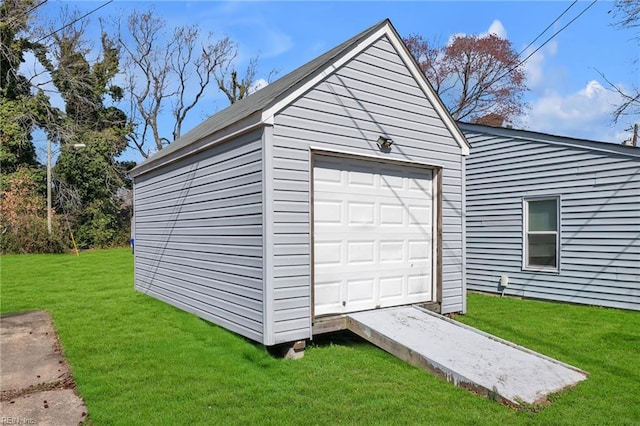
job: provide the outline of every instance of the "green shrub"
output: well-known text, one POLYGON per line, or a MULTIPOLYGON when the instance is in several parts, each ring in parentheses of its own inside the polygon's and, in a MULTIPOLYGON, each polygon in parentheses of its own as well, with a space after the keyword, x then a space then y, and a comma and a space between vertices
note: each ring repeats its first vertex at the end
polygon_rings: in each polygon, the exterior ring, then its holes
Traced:
POLYGON ((77 234, 77 242, 80 247, 85 248, 91 247, 96 248, 106 248, 127 245, 129 238, 129 222, 123 220, 115 203, 111 200, 93 200, 86 209, 83 215, 77 234))
POLYGON ((33 215, 17 217, 12 223, 6 223, 3 219, 2 228, 2 235, 0 239, 0 249, 2 254, 13 253, 60 253, 64 252, 70 248, 69 241, 64 232, 57 219, 52 222, 52 231, 50 235, 48 232, 46 219, 33 215))
POLYGON ((48 233, 47 224, 46 199, 41 193, 39 174, 37 169, 24 167, 9 175, 5 176, 5 185, 0 193, 1 197, 0 212, 0 252, 5 253, 57 253, 65 251, 69 245, 61 226, 58 217, 54 215, 52 222, 52 232, 48 233))

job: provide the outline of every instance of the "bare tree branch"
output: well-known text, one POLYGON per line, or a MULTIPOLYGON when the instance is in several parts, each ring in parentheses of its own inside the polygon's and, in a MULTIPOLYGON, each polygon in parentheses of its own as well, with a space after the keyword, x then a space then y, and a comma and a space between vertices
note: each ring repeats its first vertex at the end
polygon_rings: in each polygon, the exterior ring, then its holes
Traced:
POLYGON ((244 77, 238 79, 238 72, 230 61, 224 68, 219 68, 216 76, 216 80, 218 87, 227 97, 230 103, 232 104, 249 95, 250 89, 253 84, 257 70, 258 57, 256 56, 250 60, 245 72, 244 77))
POLYGON ((614 83, 609 79, 601 71, 596 70, 606 83, 607 89, 619 95, 622 101, 613 112, 613 122, 616 123, 623 117, 640 115, 640 90, 636 86, 629 89, 624 88, 620 85, 614 83))
POLYGON ((124 55, 123 71, 126 76, 127 85, 126 90, 131 99, 131 122, 136 134, 130 137, 130 142, 146 159, 152 151, 145 145, 151 141, 155 150, 159 150, 181 136, 183 125, 189 113, 203 98, 210 90, 213 76, 218 70, 229 66, 235 57, 237 46, 227 37, 216 40, 212 34, 203 35, 197 26, 188 25, 175 28, 171 33, 166 33, 166 22, 152 11, 148 10, 143 12, 134 11, 128 17, 125 28, 120 27, 119 21, 115 22, 118 29, 116 40, 124 55), (161 116, 166 110, 171 112, 173 129, 170 137, 164 135, 159 122, 161 116))
MULTIPOLYGON (((617 106, 613 113, 613 122, 616 123, 623 117, 628 116, 636 116, 640 115, 640 88, 636 87, 624 88, 620 85, 615 84, 611 81, 601 72, 596 70, 607 83, 608 89, 616 93, 622 98, 622 102, 617 106)), ((613 5, 613 9, 608 12, 612 13, 615 19, 614 25, 624 29, 631 29, 635 34, 634 39, 640 42, 640 5, 640 1, 636 0, 616 0, 613 5)), ((633 62, 637 67, 638 63, 637 57, 633 62)))

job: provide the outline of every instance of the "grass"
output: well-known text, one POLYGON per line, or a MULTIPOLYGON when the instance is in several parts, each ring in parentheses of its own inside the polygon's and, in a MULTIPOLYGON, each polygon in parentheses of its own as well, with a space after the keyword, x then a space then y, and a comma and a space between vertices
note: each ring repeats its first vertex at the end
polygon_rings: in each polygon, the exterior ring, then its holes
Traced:
POLYGON ((32 310, 48 310, 52 314, 64 350, 72 368, 78 390, 87 405, 91 423, 98 425, 212 424, 410 424, 461 425, 528 424, 625 425, 640 424, 640 316, 637 312, 469 295, 469 313, 457 319, 586 370, 591 377, 573 390, 554 396, 554 403, 540 412, 533 410, 517 411, 472 394, 433 377, 346 333, 314 342, 300 362, 272 358, 263 347, 133 290, 131 253, 125 249, 81 253, 80 257, 69 255, 6 256, 1 259, 0 313, 4 314, 32 310))

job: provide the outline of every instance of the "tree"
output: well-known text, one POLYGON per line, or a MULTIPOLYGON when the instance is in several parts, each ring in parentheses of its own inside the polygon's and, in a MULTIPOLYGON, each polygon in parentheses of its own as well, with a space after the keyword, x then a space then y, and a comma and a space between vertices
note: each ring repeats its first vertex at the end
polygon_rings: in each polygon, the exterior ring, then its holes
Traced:
POLYGON ((485 36, 457 36, 445 46, 439 46, 429 42, 419 35, 412 35, 405 39, 405 43, 429 81, 445 104, 454 119, 475 122, 489 122, 493 124, 510 121, 523 113, 526 106, 522 98, 527 90, 523 68, 519 63, 518 54, 514 51, 510 42, 493 34, 485 36))
POLYGON ((20 66, 24 62, 26 53, 35 49, 37 45, 29 41, 33 11, 43 3, 30 0, 7 0, 0 4, 0 172, 0 252, 5 253, 20 253, 62 251, 65 247, 57 215, 53 221, 53 232, 49 234, 47 228, 45 194, 46 190, 44 169, 38 164, 32 137, 33 131, 41 127, 51 111, 48 97, 44 93, 33 86, 31 81, 20 72, 20 66))
POLYGON ((227 97, 230 103, 233 104, 250 94, 251 87, 254 81, 257 69, 257 57, 250 60, 249 64, 245 72, 245 76, 238 80, 238 72, 233 66, 233 62, 228 62, 224 68, 220 67, 217 71, 215 77, 218 87, 227 97))
POLYGON ((19 67, 24 61, 24 56, 26 52, 33 49, 34 45, 27 38, 32 12, 40 4, 30 0, 8 0, 0 4, 0 168, 4 179, 23 166, 33 167, 37 165, 36 154, 32 139, 32 131, 37 128, 49 105, 49 101, 42 91, 32 94, 32 87, 29 80, 19 72, 19 67))
MULTIPOLYGON (((179 26, 168 34, 166 21, 150 10, 143 12, 134 11, 128 16, 126 28, 118 28, 116 41, 122 50, 124 58, 122 70, 126 77, 126 91, 130 101, 129 115, 131 124, 135 130, 128 138, 146 159, 153 150, 159 150, 181 136, 183 124, 188 114, 208 92, 212 82, 220 83, 215 77, 216 73, 223 75, 222 70, 228 69, 236 54, 236 45, 227 37, 216 40, 211 33, 204 35, 198 27, 193 25, 179 26), (160 122, 161 116, 169 108, 173 128, 170 136, 164 133, 160 122), (153 145, 151 149, 147 145, 150 139, 153 145)), ((235 72, 232 82, 231 90, 240 89, 240 85, 250 87, 254 75, 248 73, 239 83, 235 72)))
POLYGON ((610 13, 613 12, 613 15, 616 20, 614 24, 622 28, 631 29, 637 32, 635 38, 640 40, 640 1, 636 0, 616 0, 610 13))
MULTIPOLYGON (((634 85, 630 89, 619 84, 615 84, 601 72, 599 72, 607 84, 609 89, 618 94, 622 100, 613 113, 614 118, 613 121, 618 122, 622 117, 640 115, 640 87, 634 85)), ((611 12, 615 20, 614 25, 624 29, 629 29, 635 32, 634 39, 640 42, 640 1, 636 0, 616 0, 613 5, 611 12)), ((637 57, 634 61, 637 67, 637 57)))
POLYGON ((131 132, 125 113, 109 103, 118 102, 124 93, 121 88, 111 83, 119 70, 119 48, 103 33, 100 40, 101 54, 96 60, 89 60, 92 50, 86 40, 88 20, 78 18, 78 13, 65 11, 62 16, 61 22, 74 22, 51 34, 51 43, 37 51, 37 58, 51 76, 51 80, 64 103, 64 111, 58 121, 47 123, 47 132, 50 138, 59 145, 60 153, 54 168, 58 203, 77 232, 78 245, 85 247, 113 245, 123 241, 128 233, 128 222, 122 222, 119 210, 118 190, 124 186, 124 171, 115 159, 127 148, 127 135, 131 132), (79 145, 84 146, 82 150, 73 149, 79 145))

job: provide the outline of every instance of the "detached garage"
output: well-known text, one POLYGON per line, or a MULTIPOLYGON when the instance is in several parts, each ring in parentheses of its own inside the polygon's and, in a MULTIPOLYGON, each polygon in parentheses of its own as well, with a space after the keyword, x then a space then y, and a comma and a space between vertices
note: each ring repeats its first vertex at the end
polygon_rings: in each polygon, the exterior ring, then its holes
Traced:
POLYGON ((352 312, 409 304, 424 304, 443 313, 465 312, 464 233, 464 159, 469 149, 464 137, 435 94, 389 21, 383 21, 212 117, 134 169, 135 289, 266 345, 272 345, 306 339, 328 328, 317 324, 352 312))

